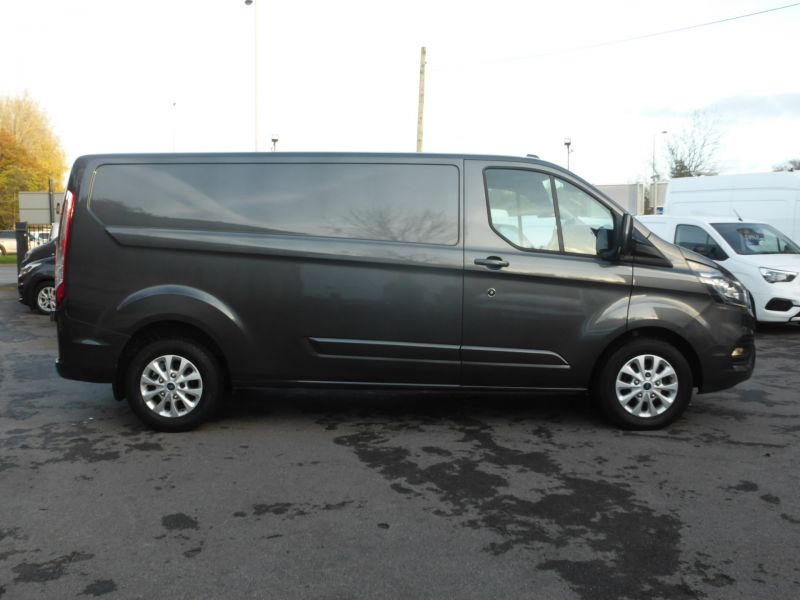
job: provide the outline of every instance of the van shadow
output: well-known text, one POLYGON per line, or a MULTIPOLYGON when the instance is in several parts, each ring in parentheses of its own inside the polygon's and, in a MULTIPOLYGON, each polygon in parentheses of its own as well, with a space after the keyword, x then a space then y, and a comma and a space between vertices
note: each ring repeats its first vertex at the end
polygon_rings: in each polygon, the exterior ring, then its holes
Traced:
POLYGON ((487 392, 338 389, 304 389, 271 388, 261 389, 236 390, 227 400, 217 415, 217 421, 221 423, 245 420, 296 418, 299 413, 311 421, 344 422, 365 419, 408 423, 447 420, 498 419, 509 421, 531 420, 545 423, 595 428, 604 422, 592 405, 586 394, 542 392, 487 392))

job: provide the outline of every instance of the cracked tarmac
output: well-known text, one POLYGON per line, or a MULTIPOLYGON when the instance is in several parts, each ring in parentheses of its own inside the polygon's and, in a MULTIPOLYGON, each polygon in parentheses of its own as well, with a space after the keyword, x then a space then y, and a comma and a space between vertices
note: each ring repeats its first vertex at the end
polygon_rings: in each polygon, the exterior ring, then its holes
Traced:
POLYGON ((396 392, 274 390, 238 392, 214 421, 186 435, 153 433, 141 426, 124 403, 114 402, 110 386, 60 380, 53 367, 56 351, 54 324, 17 304, 13 285, 0 287, 0 598, 369 598, 795 598, 800 587, 800 502, 797 495, 800 423, 799 327, 786 325, 758 330, 758 362, 753 379, 731 390, 696 397, 683 419, 657 432, 625 432, 608 427, 580 397, 396 392))

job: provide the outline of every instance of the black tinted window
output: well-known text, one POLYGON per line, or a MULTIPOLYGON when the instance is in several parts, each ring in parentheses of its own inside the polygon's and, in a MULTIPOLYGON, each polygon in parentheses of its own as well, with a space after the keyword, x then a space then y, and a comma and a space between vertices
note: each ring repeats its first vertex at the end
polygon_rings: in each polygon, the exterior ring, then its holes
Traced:
POLYGON ((326 164, 162 164, 158 165, 106 165, 98 169, 90 205, 93 212, 106 224, 146 227, 261 232, 454 245, 458 240, 458 168, 446 165, 326 164))

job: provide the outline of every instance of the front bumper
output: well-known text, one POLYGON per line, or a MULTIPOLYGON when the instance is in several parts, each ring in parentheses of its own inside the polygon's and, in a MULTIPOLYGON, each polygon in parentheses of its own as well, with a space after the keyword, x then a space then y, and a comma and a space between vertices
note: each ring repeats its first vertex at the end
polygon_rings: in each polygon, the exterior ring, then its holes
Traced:
POLYGON ((704 376, 698 393, 708 393, 726 389, 750 378, 754 369, 756 354, 754 335, 745 335, 724 352, 708 357, 704 362, 703 368, 704 376))

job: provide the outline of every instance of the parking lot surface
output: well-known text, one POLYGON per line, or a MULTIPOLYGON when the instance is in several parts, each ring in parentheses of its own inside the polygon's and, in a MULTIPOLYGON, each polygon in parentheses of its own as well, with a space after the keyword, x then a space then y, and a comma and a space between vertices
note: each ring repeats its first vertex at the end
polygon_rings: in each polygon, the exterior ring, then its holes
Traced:
POLYGON ((588 408, 583 396, 549 396, 270 390, 238 393, 214 421, 188 434, 156 434, 142 427, 125 404, 113 401, 110 386, 60 380, 52 366, 57 354, 54 324, 17 303, 14 284, 0 285, 0 599, 94 597, 131 598, 796 598, 800 587, 800 509, 798 475, 800 428, 800 327, 774 327, 757 332, 758 360, 754 378, 732 390, 696 397, 684 418, 663 431, 636 433, 611 428, 588 408))

